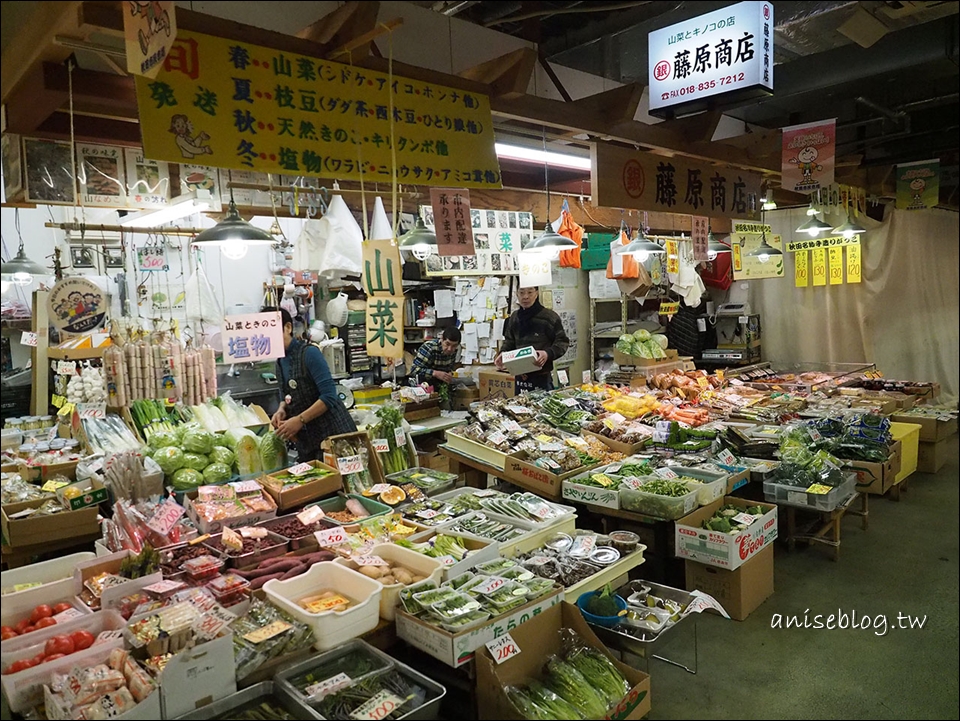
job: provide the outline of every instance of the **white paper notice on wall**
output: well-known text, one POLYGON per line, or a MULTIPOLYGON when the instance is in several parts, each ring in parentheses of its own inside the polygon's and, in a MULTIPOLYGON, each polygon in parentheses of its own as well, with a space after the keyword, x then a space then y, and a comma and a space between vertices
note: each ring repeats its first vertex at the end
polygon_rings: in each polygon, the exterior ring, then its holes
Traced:
POLYGON ((454 309, 453 295, 453 291, 449 290, 436 290, 434 293, 434 301, 438 318, 443 318, 452 317, 454 309))
POLYGON ((622 244, 620 238, 618 238, 609 244, 611 249, 612 274, 615 278, 623 275, 623 255, 617 251, 622 244))
POLYGON ((493 320, 491 340, 496 341, 501 341, 504 337, 504 326, 505 320, 501 318, 497 318, 493 320))

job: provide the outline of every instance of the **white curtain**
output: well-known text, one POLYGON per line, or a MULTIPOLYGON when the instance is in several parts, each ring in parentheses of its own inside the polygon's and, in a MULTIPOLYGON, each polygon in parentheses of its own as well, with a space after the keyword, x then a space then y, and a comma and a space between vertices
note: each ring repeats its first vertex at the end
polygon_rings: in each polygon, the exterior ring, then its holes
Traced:
MULTIPOLYGON (((899 211, 888 206, 882 224, 860 215, 867 233, 861 235, 862 259, 862 283, 829 286, 796 288, 794 281, 795 255, 788 252, 785 264, 786 278, 751 281, 748 293, 753 311, 761 314, 764 359, 783 364, 800 361, 874 362, 887 378, 939 382, 942 402, 956 403, 960 389, 958 377, 958 350, 960 329, 960 217, 957 213, 936 209, 921 211, 899 211)), ((803 208, 767 213, 767 221, 785 241, 802 238, 794 230, 807 219, 803 208)), ((838 216, 829 216, 827 222, 843 222, 838 216)))

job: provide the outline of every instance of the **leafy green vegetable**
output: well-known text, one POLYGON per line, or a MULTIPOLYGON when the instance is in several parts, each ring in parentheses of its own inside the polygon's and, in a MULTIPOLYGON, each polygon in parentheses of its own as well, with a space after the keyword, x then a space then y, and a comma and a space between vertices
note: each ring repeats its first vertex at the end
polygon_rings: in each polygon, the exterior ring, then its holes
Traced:
POLYGON ((158 464, 167 476, 171 476, 186 464, 185 454, 179 448, 173 447, 164 447, 156 451, 153 457, 158 464))
POLYGON ((169 431, 159 431, 152 434, 149 440, 149 444, 152 448, 157 449, 174 446, 178 445, 177 435, 173 432, 169 431))
POLYGON ((202 471, 211 463, 208 456, 190 452, 186 453, 183 453, 183 467, 194 469, 198 471, 202 471))
POLYGON ((547 663, 547 686, 579 711, 584 719, 599 719, 604 717, 606 712, 606 705, 600 695, 574 666, 564 661, 557 656, 552 656, 547 663))
POLYGON ((236 454, 237 471, 242 476, 250 475, 261 472, 262 468, 259 451, 259 438, 251 431, 244 428, 235 428, 227 431, 223 434, 222 438, 236 454))
POLYGON ((578 708, 538 681, 533 681, 529 684, 527 692, 536 705, 544 709, 550 714, 549 719, 568 719, 573 720, 585 718, 578 708))
POLYGON ((286 466, 287 460, 287 455, 286 446, 283 440, 271 429, 259 440, 259 451, 261 467, 266 473, 286 466))
POLYGON ((608 657, 598 650, 587 646, 580 646, 567 655, 566 660, 580 672, 593 688, 597 690, 606 702, 608 708, 619 702, 630 691, 630 685, 624 678, 608 657))
POLYGON ((228 448, 220 446, 215 446, 211 451, 209 455, 211 462, 216 463, 221 463, 231 468, 236 462, 236 454, 228 448))
POLYGON ((172 484, 174 489, 181 491, 191 490, 204 484, 204 477, 201 472, 192 468, 182 468, 173 473, 172 484))
POLYGON ((189 431, 184 434, 181 445, 184 451, 200 454, 209 454, 214 446, 214 435, 207 431, 198 429, 189 431))
POLYGON ((223 483, 227 481, 231 478, 232 474, 230 467, 225 464, 216 462, 208 465, 203 471, 203 476, 206 483, 213 484, 223 483))

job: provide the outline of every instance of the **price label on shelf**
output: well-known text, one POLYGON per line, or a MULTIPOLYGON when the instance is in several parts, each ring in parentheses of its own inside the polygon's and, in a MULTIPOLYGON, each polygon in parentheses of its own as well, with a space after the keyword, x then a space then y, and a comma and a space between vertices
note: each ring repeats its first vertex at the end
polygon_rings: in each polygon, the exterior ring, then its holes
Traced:
POLYGON ((473 592, 485 595, 492 593, 502 587, 507 583, 507 579, 497 576, 490 576, 484 583, 474 587, 473 592))
POLYGON ((427 519, 431 519, 440 514, 439 512, 433 509, 428 509, 423 510, 418 512, 415 515, 420 518, 427 519))
POLYGON ((288 469, 288 473, 293 476, 301 476, 311 471, 313 467, 308 463, 304 462, 296 465, 288 469))
POLYGON ((210 501, 222 499, 232 499, 236 497, 236 492, 232 486, 214 486, 201 486, 198 490, 198 496, 201 501, 210 501))
POLYGON ((70 608, 62 612, 53 616, 54 620, 56 620, 59 625, 74 618, 88 615, 75 608, 70 608))
POLYGON ((664 467, 658 469, 654 471, 654 474, 664 479, 675 479, 679 477, 678 474, 668 467, 664 467))
POLYGON ((183 581, 166 580, 162 580, 158 582, 142 588, 145 592, 159 595, 176 591, 187 586, 183 581))
POLYGON ((116 629, 114 630, 110 630, 102 631, 96 638, 93 645, 105 643, 115 640, 123 640, 123 633, 122 629, 116 629))
POLYGON ((563 444, 554 442, 545 443, 541 442, 539 445, 539 450, 543 452, 554 452, 563 450, 564 448, 563 444))
POLYGON ((453 556, 449 555, 446 555, 436 558, 441 562, 444 567, 449 567, 454 565, 457 561, 453 556))
POLYGON ((230 484, 237 495, 252 494, 260 494, 262 491, 261 487, 256 480, 243 480, 245 481, 231 482, 230 484))
POLYGON ((519 423, 511 419, 507 419, 501 423, 501 427, 506 431, 511 432, 519 431, 522 429, 519 423))
POLYGON ((626 487, 632 490, 638 490, 642 487, 642 483, 639 478, 633 477, 626 477, 621 482, 621 487, 626 487))
POLYGON ((222 530, 221 539, 221 544, 227 548, 238 551, 242 551, 243 547, 243 538, 234 530, 228 527, 224 526, 222 530))
POLYGON ((391 715, 399 708, 406 703, 406 699, 401 698, 384 690, 377 694, 359 706, 350 713, 350 718, 362 721, 381 721, 391 715))
POLYGON ((374 495, 378 495, 388 490, 393 487, 392 484, 386 483, 379 483, 372 486, 368 491, 370 493, 374 495))
POLYGON ((543 505, 539 505, 533 513, 538 519, 544 520, 552 515, 552 509, 544 503, 543 505))
POLYGON ((165 536, 171 531, 185 512, 185 508, 176 502, 173 497, 169 497, 164 503, 160 504, 154 514, 146 524, 160 535, 165 536))
POLYGON ((498 431, 494 431, 488 436, 488 440, 495 445, 499 445, 505 442, 506 438, 504 434, 498 431))
POLYGON ((557 373, 559 382, 561 386, 565 386, 569 384, 569 378, 566 370, 558 370, 557 373))
POLYGON ((269 639, 293 627, 289 624, 281 620, 277 620, 246 634, 242 637, 254 643, 260 643, 269 639))
POLYGON ((736 459, 729 449, 723 449, 718 453, 718 457, 721 462, 726 465, 733 465, 736 463, 736 459))
POLYGON ((406 442, 405 434, 403 428, 398 426, 394 429, 395 441, 398 446, 405 446, 406 442))
POLYGON ((323 699, 326 696, 349 686, 353 683, 352 679, 344 673, 340 673, 318 683, 313 684, 304 689, 305 696, 314 701, 323 699))
POLYGON ((254 538, 254 539, 267 537, 268 529, 261 527, 248 527, 242 527, 238 529, 241 536, 245 538, 254 538))
POLYGON ((236 619, 236 615, 221 607, 216 605, 200 616, 193 624, 193 629, 201 638, 210 639, 216 638, 223 629, 236 619))
POLYGON ((337 458, 337 466, 340 473, 344 475, 349 475, 362 472, 364 468, 362 459, 360 455, 354 455, 337 458))
POLYGON ((298 521, 303 525, 308 527, 317 522, 325 516, 324 511, 318 506, 311 506, 298 513, 297 516, 298 521))
POLYGON ((389 452, 390 448, 388 439, 379 438, 377 439, 373 439, 372 443, 374 450, 378 453, 385 453, 389 452))
POLYGON ((822 436, 818 430, 812 426, 808 426, 808 432, 811 438, 814 442, 818 442, 822 440, 822 436))
POLYGON ((56 373, 60 375, 72 375, 76 374, 76 361, 64 361, 62 360, 57 362, 56 373))
POLYGON ((334 528, 321 530, 314 533, 316 539, 321 547, 335 546, 344 543, 347 539, 347 535, 342 527, 336 527, 334 528))
POLYGON ((76 406, 80 419, 93 418, 101 419, 106 417, 106 408, 105 404, 87 403, 78 403, 76 406))
POLYGON ((356 558, 355 560, 358 565, 363 566, 389 566, 389 563, 377 555, 364 555, 356 558))
POLYGON ((32 347, 37 347, 39 338, 37 333, 33 332, 24 331, 21 335, 20 343, 25 346, 32 347))
POLYGON ((582 383, 586 384, 591 382, 591 371, 587 370, 586 370, 582 372, 582 383))
POLYGON ((497 665, 501 664, 521 652, 518 645, 508 632, 505 635, 493 641, 488 642, 485 644, 497 665))
POLYGON ((525 416, 531 415, 532 413, 530 409, 524 406, 514 405, 508 405, 504 408, 516 415, 525 416))

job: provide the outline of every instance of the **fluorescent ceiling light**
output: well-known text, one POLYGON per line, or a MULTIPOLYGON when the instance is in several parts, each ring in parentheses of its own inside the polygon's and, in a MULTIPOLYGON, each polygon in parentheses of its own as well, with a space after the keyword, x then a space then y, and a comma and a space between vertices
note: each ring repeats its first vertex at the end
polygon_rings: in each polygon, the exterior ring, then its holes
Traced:
POLYGON ((157 227, 171 223, 199 212, 204 212, 210 209, 211 203, 211 196, 208 190, 195 190, 180 196, 164 207, 156 209, 149 209, 128 214, 119 222, 122 227, 157 227))
POLYGON ((500 158, 518 160, 582 170, 591 170, 590 158, 571 155, 499 143, 495 143, 496 154, 500 158))

